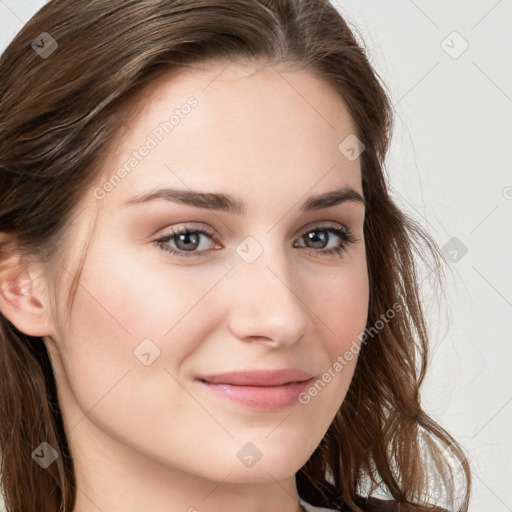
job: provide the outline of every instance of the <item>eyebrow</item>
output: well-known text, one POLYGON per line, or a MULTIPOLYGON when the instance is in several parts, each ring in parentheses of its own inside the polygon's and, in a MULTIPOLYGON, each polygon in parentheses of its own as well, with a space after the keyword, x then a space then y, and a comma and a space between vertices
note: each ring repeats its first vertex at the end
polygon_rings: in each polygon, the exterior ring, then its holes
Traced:
MULTIPOLYGON (((164 200, 180 204, 183 204, 205 209, 236 213, 241 214, 245 213, 245 204, 229 194, 205 192, 172 188, 161 188, 144 194, 140 194, 126 201, 123 205, 136 205, 145 203, 156 200, 164 200)), ((339 189, 334 190, 315 196, 310 196, 301 206, 301 211, 314 211, 335 206, 347 202, 357 202, 365 206, 366 202, 362 195, 353 188, 345 186, 339 189)))

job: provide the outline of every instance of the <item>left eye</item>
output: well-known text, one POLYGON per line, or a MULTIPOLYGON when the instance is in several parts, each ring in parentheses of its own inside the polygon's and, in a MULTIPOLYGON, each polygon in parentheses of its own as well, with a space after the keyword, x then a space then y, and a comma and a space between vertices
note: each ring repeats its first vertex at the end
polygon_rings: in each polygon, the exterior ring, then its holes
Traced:
MULTIPOLYGON (((341 257, 343 251, 347 250, 349 245, 357 241, 353 234, 345 227, 340 227, 336 225, 330 225, 328 226, 318 226, 304 231, 299 238, 299 240, 303 238, 309 243, 315 244, 313 247, 307 247, 315 253, 320 253, 324 255, 336 254, 341 257), (332 236, 334 235, 341 240, 340 244, 334 247, 326 248, 332 236)), ((184 226, 177 228, 173 228, 169 234, 155 241, 158 247, 171 254, 180 257, 185 257, 198 256, 206 250, 197 250, 201 245, 201 236, 209 238, 218 245, 218 241, 213 233, 203 228, 192 228, 184 226), (170 241, 175 244, 176 248, 169 246, 170 241)))

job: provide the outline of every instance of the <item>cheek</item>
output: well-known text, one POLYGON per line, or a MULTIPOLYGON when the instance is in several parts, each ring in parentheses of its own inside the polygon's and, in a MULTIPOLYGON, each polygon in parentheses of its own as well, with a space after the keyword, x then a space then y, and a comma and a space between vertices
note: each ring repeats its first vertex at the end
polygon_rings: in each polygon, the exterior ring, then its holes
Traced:
MULTIPOLYGON (((163 266, 162 272, 157 272, 149 262, 134 258, 128 251, 119 253, 101 254, 90 253, 82 271, 73 306, 70 323, 61 322, 62 357, 74 392, 83 410, 87 410, 128 371, 143 369, 148 375, 150 369, 162 372, 166 367, 172 372, 195 348, 200 328, 196 318, 199 310, 204 321, 209 310, 201 307, 201 303, 211 289, 226 272, 225 268, 210 269, 202 274, 198 267, 163 266)), ((63 288, 71 285, 69 281, 63 284, 63 288)))
POLYGON ((311 308, 318 317, 318 327, 321 331, 324 342, 324 347, 327 351, 332 362, 352 345, 355 339, 359 344, 359 336, 365 329, 367 320, 369 300, 369 283, 363 246, 347 263, 336 271, 332 270, 322 278, 316 280, 316 288, 313 288, 313 281, 308 286, 310 290, 309 297, 311 308))
POLYGON ((111 260, 91 254, 81 274, 69 324, 61 322, 59 332, 63 370, 65 381, 60 386, 63 391, 63 408, 67 411, 70 425, 78 424, 84 435, 88 435, 88 422, 81 421, 86 413, 89 421, 113 438, 149 451, 155 459, 161 452, 163 458, 171 459, 170 452, 177 446, 187 446, 188 435, 195 436, 192 425, 204 425, 204 411, 176 382, 177 370, 201 338, 198 332, 197 311, 205 312, 200 301, 226 271, 212 272, 200 279, 178 267, 161 275, 143 262, 133 262, 128 256, 118 255, 111 260), (146 435, 151 424, 151 439, 146 435))
POLYGON ((317 292, 310 291, 308 304, 317 316, 317 331, 322 341, 322 349, 326 356, 322 372, 299 399, 300 403, 310 409, 312 414, 322 423, 322 428, 326 431, 337 409, 341 406, 353 376, 367 320, 369 295, 369 283, 364 255, 361 259, 352 261, 346 267, 340 268, 338 272, 331 272, 329 279, 317 279, 317 292))
MULTIPOLYGON (((74 307, 74 318, 77 323, 73 330, 78 331, 82 326, 85 330, 98 334, 100 339, 106 336, 122 341, 124 345, 133 348, 145 338, 155 338, 155 342, 167 340, 177 331, 182 328, 183 320, 194 316, 194 309, 222 277, 230 267, 202 268, 198 266, 161 265, 156 269, 154 258, 143 256, 135 258, 130 252, 121 251, 117 254, 99 256, 93 254, 88 260, 81 276, 74 307)), ((105 349, 113 348, 111 343, 105 349)))

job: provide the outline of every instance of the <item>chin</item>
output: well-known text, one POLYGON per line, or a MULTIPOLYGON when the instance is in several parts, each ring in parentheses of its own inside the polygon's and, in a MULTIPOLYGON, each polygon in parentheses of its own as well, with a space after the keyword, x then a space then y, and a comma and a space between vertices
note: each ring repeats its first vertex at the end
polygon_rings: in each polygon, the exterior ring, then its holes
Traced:
POLYGON ((310 454, 299 454, 296 447, 290 447, 286 450, 281 446, 274 449, 266 448, 262 450, 261 457, 257 460, 255 459, 246 466, 242 461, 237 458, 236 463, 231 465, 232 471, 226 481, 234 483, 252 482, 269 483, 293 477, 298 470, 305 464, 310 456, 310 454))

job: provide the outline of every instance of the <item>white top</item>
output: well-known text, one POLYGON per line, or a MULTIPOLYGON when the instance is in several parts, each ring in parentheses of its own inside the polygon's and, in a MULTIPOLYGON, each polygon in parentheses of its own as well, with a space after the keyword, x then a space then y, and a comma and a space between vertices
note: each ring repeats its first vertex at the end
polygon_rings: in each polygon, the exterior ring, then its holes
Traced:
POLYGON ((307 512, 340 512, 337 510, 333 509, 329 509, 322 507, 317 507, 310 504, 304 500, 299 496, 299 502, 307 512))

